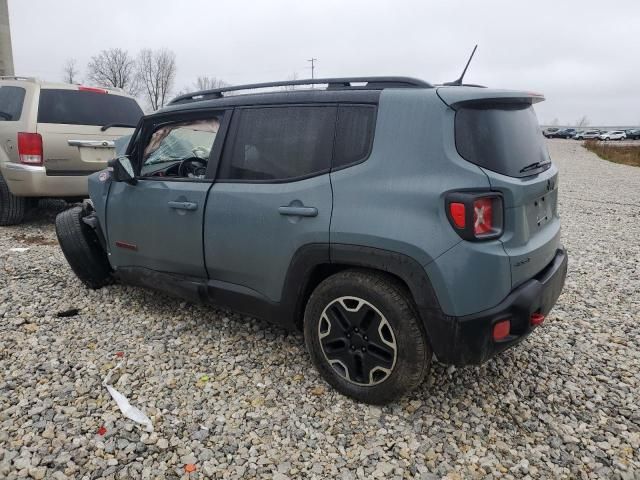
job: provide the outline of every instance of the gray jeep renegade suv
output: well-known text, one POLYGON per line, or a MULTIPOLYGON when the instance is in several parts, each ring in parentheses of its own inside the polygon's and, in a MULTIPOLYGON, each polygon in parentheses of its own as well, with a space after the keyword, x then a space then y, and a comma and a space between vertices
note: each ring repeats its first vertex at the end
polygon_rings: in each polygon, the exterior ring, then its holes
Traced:
POLYGON ((311 359, 324 378, 339 391, 364 402, 385 404, 420 384, 428 373, 433 354, 441 362, 458 365, 478 364, 522 340, 543 322, 563 289, 568 259, 560 243, 560 225, 557 209, 558 171, 550 159, 531 104, 544 100, 539 94, 464 86, 437 86, 403 76, 292 81, 223 88, 180 96, 162 111, 142 118, 124 155, 110 162, 111 168, 89 177, 91 203, 61 213, 55 222, 60 245, 75 274, 88 286, 95 289, 116 280, 162 290, 195 301, 217 304, 303 331, 311 359), (233 92, 296 84, 325 84, 324 88, 228 95, 233 92))

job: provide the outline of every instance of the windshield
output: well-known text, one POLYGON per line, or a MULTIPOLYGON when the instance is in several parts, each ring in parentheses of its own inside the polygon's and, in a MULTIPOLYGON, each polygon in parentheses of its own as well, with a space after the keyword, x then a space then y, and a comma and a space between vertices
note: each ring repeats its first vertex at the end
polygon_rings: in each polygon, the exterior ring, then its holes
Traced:
POLYGON ((201 120, 173 124, 160 127, 152 134, 151 138, 144 151, 143 160, 143 176, 149 169, 147 167, 158 164, 178 161, 194 157, 207 160, 219 127, 218 118, 201 120))
POLYGON ((461 107, 457 112, 455 119, 455 139, 458 152, 465 159, 481 167, 512 177, 522 177, 538 173, 548 167, 550 159, 532 106, 528 104, 517 104, 513 105, 478 105, 461 107))
POLYGON ((0 86, 0 121, 16 121, 20 119, 24 98, 26 93, 24 88, 12 86, 0 86))

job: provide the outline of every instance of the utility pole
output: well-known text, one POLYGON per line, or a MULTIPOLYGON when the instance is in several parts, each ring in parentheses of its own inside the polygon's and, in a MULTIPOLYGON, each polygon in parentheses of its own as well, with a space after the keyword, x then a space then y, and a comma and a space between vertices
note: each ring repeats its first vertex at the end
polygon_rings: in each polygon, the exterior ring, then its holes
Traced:
POLYGON ((314 76, 315 63, 317 60, 317 58, 313 58, 306 60, 311 63, 311 79, 312 79, 316 78, 314 76))
POLYGON ((0 76, 9 76, 14 75, 14 69, 12 51, 8 9, 8 0, 0 0, 0 76))

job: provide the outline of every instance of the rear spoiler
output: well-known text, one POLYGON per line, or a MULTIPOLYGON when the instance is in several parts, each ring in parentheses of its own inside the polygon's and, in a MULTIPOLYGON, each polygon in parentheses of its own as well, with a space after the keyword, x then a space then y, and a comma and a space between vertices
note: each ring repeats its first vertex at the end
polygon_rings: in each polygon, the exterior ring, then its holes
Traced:
POLYGON ((502 104, 534 104, 545 100, 544 94, 511 90, 481 89, 470 87, 438 87, 436 91, 441 100, 451 108, 456 109, 463 105, 502 104))

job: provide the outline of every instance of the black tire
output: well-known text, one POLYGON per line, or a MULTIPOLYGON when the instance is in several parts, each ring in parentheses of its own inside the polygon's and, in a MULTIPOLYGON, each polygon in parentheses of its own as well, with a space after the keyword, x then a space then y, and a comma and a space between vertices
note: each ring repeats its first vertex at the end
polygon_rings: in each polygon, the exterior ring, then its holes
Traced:
POLYGON ((26 207, 26 198, 13 195, 10 191, 3 177, 0 174, 0 226, 6 226, 20 224, 24 218, 26 207))
POLYGON ((112 282, 111 268, 106 254, 100 244, 94 231, 81 220, 85 215, 83 207, 77 206, 62 212, 56 216, 56 234, 63 253, 75 274, 89 288, 96 289, 104 286, 112 282))
POLYGON ((359 401, 371 404, 385 404, 402 396, 422 383, 429 371, 432 353, 426 334, 413 302, 405 288, 392 277, 382 273, 359 270, 348 270, 333 275, 322 282, 313 292, 306 306, 304 318, 304 332, 306 345, 315 366, 326 381, 338 391, 359 401), (341 302, 353 302, 352 307, 359 309, 352 314, 356 320, 350 327, 345 327, 343 313, 336 317, 336 335, 330 334, 333 325, 329 319, 331 309, 344 307, 337 304, 345 297, 352 297, 341 302), (361 330, 353 326, 366 324, 361 330), (388 345, 380 349, 381 341, 388 345), (365 363, 375 367, 366 369, 365 363), (388 354, 389 350, 393 358, 392 363, 388 354), (337 349, 332 346, 336 343, 340 344, 337 349), (344 363, 335 358, 345 358, 344 363), (390 368, 381 369, 383 364, 390 368), (324 344, 330 353, 326 354, 324 344), (367 334, 376 338, 368 339, 367 334), (349 362, 353 368, 346 366, 349 362), (364 313, 359 312, 365 307, 364 313), (327 355, 332 357, 332 363, 327 355))

